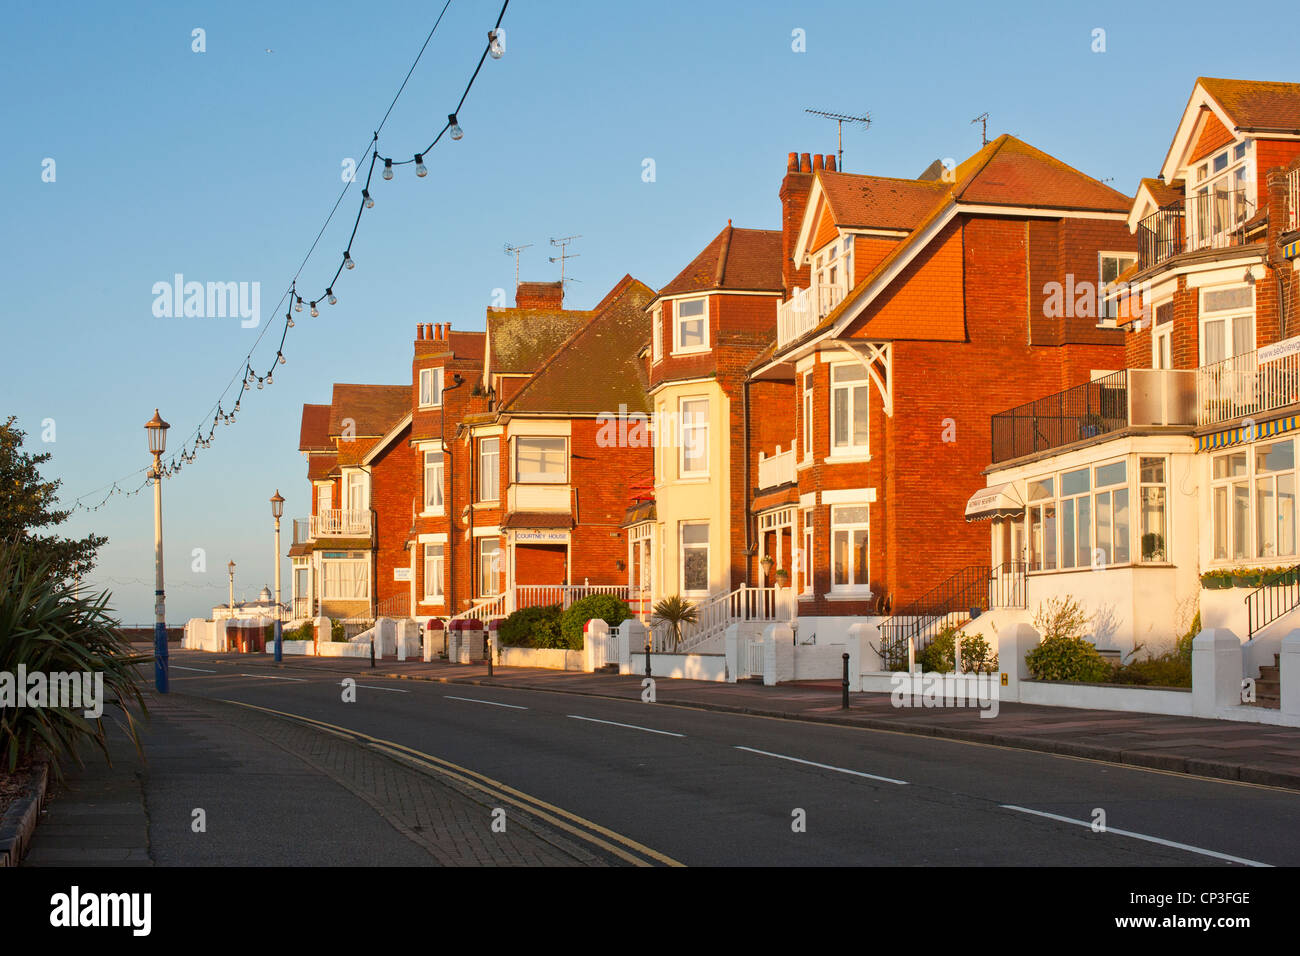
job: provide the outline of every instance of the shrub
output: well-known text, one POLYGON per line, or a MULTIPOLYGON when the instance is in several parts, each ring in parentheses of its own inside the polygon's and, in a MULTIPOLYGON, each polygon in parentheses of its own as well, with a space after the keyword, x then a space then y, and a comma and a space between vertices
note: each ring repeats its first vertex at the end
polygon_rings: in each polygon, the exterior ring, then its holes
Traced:
POLYGON ((652 613, 652 620, 667 623, 672 630, 674 641, 674 651, 680 642, 682 624, 696 623, 698 616, 698 610, 695 604, 678 595, 673 595, 661 599, 654 607, 652 613))
POLYGON ((561 645, 569 649, 579 650, 584 648, 583 629, 589 619, 604 619, 612 628, 633 616, 626 602, 612 595, 593 594, 576 601, 560 615, 561 645))
POLYGON ((513 612, 503 620, 498 630, 500 645, 507 646, 546 648, 563 647, 560 629, 561 608, 557 603, 552 605, 522 608, 513 612))
POLYGON ((308 621, 295 628, 282 631, 282 640, 309 641, 314 641, 315 637, 314 622, 308 621))
POLYGON ((330 638, 331 642, 346 642, 347 638, 345 628, 341 619, 331 619, 331 631, 330 638))
POLYGON ((997 655, 982 634, 967 634, 959 628, 950 625, 945 627, 917 657, 917 662, 923 672, 952 673, 955 669, 955 644, 957 636, 961 635, 963 672, 991 673, 997 669, 998 661, 997 655))
POLYGON ((1114 669, 1097 651, 1095 647, 1083 634, 1089 619, 1075 599, 1068 598, 1051 599, 1039 606, 1034 619, 1034 626, 1042 636, 1041 643, 1026 654, 1026 666, 1034 678, 1045 680, 1100 682, 1109 679, 1114 669))
POLYGON ((74 583, 62 577, 48 560, 34 560, 21 545, 0 539, 0 671, 15 674, 21 664, 28 673, 102 673, 104 715, 97 719, 85 718, 82 708, 0 706, 0 764, 12 772, 20 760, 43 748, 56 758, 53 768, 56 776, 61 776, 60 760, 70 758, 80 765, 79 744, 90 740, 109 759, 104 720, 111 720, 124 730, 139 751, 140 746, 130 704, 145 710, 137 665, 151 663, 154 656, 135 654, 121 635, 108 607, 108 592, 80 598, 74 583))

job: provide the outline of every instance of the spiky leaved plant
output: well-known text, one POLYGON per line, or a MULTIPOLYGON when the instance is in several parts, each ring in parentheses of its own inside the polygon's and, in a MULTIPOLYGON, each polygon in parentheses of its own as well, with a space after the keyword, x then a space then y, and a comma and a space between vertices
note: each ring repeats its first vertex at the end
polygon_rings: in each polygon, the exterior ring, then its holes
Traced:
POLYGON ((681 625, 688 623, 697 623, 697 608, 693 603, 678 595, 673 595, 662 599, 654 606, 652 613, 652 620, 666 622, 672 627, 674 638, 674 652, 681 640, 681 625))
POLYGON ((43 748, 54 757, 53 771, 61 777, 60 763, 69 757, 80 766, 79 744, 90 739, 112 763, 107 744, 105 718, 119 725, 140 751, 137 721, 130 708, 136 706, 146 713, 137 666, 153 661, 152 655, 138 655, 120 635, 108 605, 108 591, 84 598, 76 593, 75 586, 53 572, 48 561, 34 561, 23 545, 10 540, 0 540, 0 672, 8 672, 16 685, 19 665, 24 665, 27 673, 103 673, 104 714, 96 719, 87 718, 80 708, 16 706, 0 706, 0 766, 12 771, 20 759, 43 748))

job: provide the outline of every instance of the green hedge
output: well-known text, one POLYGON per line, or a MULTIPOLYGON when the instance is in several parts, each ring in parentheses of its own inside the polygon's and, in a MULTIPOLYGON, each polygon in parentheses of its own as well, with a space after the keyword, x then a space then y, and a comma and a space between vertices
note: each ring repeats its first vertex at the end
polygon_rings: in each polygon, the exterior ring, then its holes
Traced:
POLYGON ((569 649, 580 650, 584 647, 583 629, 589 619, 603 619, 613 628, 632 616, 631 612, 626 602, 612 595, 594 594, 576 601, 560 617, 560 627, 563 645, 569 649))
POLYGON ((498 641, 503 646, 546 648, 559 648, 564 646, 560 629, 561 607, 556 605, 528 607, 517 610, 503 620, 498 630, 498 641))

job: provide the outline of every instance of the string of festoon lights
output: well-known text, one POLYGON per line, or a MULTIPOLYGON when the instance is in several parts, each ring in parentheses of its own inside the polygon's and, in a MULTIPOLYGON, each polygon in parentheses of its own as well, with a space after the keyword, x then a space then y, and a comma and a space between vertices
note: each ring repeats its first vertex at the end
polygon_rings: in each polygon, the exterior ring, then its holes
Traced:
MULTIPOLYGON (((407 160, 380 152, 379 135, 452 1, 447 0, 402 83, 368 143, 369 163, 352 229, 334 273, 321 292, 314 295, 299 291, 299 279, 357 176, 350 177, 273 311, 286 307, 279 343, 263 374, 257 372, 253 356, 272 324, 266 322, 236 371, 208 412, 211 422, 206 418, 188 435, 179 452, 172 452, 161 466, 161 478, 171 478, 195 460, 199 451, 211 448, 220 425, 234 425, 246 393, 273 385, 275 369, 286 364, 285 350, 288 331, 296 326, 294 315, 309 310, 310 317, 319 317, 321 305, 337 306, 338 298, 334 290, 344 272, 357 268, 352 252, 363 214, 376 205, 370 191, 376 167, 380 168, 383 181, 393 181, 396 167, 414 165, 417 178, 428 176, 425 158, 446 136, 460 141, 464 134, 458 116, 487 58, 500 59, 505 51, 504 32, 500 29, 510 0, 504 1, 476 65, 458 101, 430 143, 407 160), (230 390, 237 389, 232 404, 230 390)), ((149 465, 73 500, 70 510, 99 511, 116 496, 132 497, 146 490, 152 477, 149 465), (86 501, 96 499, 101 491, 105 492, 95 505, 86 501), (133 481, 144 472, 145 476, 137 486, 133 481)))

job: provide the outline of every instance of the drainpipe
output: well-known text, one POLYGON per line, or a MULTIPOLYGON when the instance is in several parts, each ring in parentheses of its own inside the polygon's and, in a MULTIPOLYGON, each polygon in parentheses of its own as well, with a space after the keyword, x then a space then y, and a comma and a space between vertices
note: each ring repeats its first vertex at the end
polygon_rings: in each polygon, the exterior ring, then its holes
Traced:
POLYGON ((747 584, 751 578, 753 553, 751 504, 750 455, 751 436, 750 431, 750 381, 747 375, 742 386, 743 452, 744 512, 745 534, 745 568, 744 583, 747 584))
MULTIPOLYGON (((464 380, 458 373, 453 373, 453 385, 444 386, 440 414, 440 445, 445 457, 444 462, 444 472, 447 478, 447 498, 445 512, 448 518, 449 531, 445 556, 448 574, 448 584, 445 607, 449 618, 456 613, 454 600, 456 591, 454 571, 455 535, 454 490, 454 471, 451 450, 445 439, 445 428, 447 409, 446 393, 461 386, 464 380)), ((421 461, 421 471, 423 471, 423 461, 421 461)))

